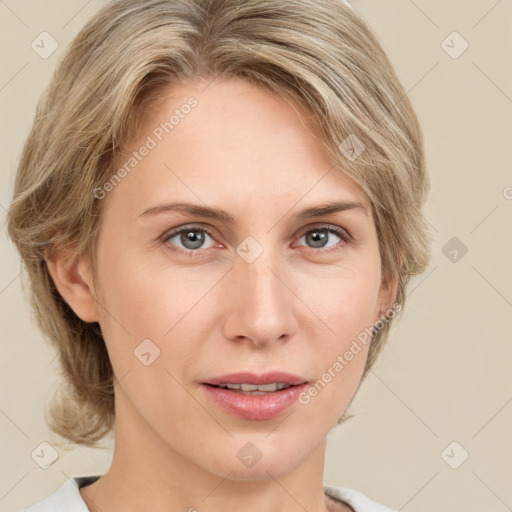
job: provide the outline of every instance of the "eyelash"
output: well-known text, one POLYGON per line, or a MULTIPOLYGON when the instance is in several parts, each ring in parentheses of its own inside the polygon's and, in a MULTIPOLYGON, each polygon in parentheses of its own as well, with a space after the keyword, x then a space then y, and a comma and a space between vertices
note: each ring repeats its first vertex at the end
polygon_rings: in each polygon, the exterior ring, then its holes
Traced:
MULTIPOLYGON (((172 250, 190 257, 196 256, 203 251, 207 251, 210 249, 203 249, 189 250, 183 249, 169 242, 169 240, 185 232, 197 231, 207 233, 214 240, 214 236, 210 229, 201 226, 193 225, 191 226, 187 226, 166 232, 162 237, 161 241, 166 245, 172 246, 172 250)), ((316 226, 302 233, 299 239, 312 232, 317 231, 325 231, 337 235, 342 241, 334 246, 327 249, 318 248, 320 249, 310 248, 315 252, 325 254, 338 251, 347 244, 352 243, 352 237, 346 230, 330 225, 322 225, 320 226, 316 226)))

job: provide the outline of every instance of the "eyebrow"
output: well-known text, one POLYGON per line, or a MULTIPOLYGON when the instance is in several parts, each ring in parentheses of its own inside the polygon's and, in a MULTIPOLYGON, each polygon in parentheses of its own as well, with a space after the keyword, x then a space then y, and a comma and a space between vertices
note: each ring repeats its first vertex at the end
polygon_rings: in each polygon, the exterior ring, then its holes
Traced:
MULTIPOLYGON (((153 206, 143 211, 138 217, 151 216, 169 212, 179 212, 188 214, 199 217, 217 220, 227 224, 235 222, 234 217, 230 215, 227 211, 217 208, 182 202, 169 203, 153 206)), ((340 201, 336 202, 329 202, 316 206, 307 208, 297 213, 295 216, 298 220, 302 220, 329 214, 350 210, 359 209, 366 215, 368 215, 367 209, 362 203, 354 201, 340 201)))

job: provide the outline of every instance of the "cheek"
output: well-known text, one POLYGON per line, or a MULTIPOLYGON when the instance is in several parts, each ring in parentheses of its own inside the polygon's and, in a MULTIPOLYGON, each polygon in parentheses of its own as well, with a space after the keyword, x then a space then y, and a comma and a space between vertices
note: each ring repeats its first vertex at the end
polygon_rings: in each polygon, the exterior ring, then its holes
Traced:
POLYGON ((372 256, 362 257, 358 261, 345 264, 327 273, 322 268, 315 274, 305 275, 302 279, 301 287, 304 301, 318 316, 334 339, 338 348, 342 348, 345 343, 373 324, 378 306, 378 300, 381 276, 380 269, 380 260, 372 256))
POLYGON ((101 324, 114 368, 120 372, 134 366, 138 367, 138 362, 134 357, 134 352, 143 341, 148 339, 160 349, 161 353, 155 362, 172 370, 178 365, 186 367, 187 362, 195 354, 195 340, 200 339, 199 332, 204 323, 198 322, 198 317, 212 317, 216 311, 204 311, 205 298, 211 295, 219 276, 211 272, 194 273, 185 267, 172 269, 162 267, 161 263, 156 266, 134 251, 124 250, 113 243, 103 248, 104 254, 110 257, 102 259, 103 265, 98 270, 98 276, 103 291, 99 300, 102 305, 101 312, 101 324), (172 358, 167 353, 172 344, 172 358))
POLYGON ((323 287, 309 288, 317 291, 304 295, 304 300, 321 319, 321 323, 317 322, 325 336, 318 338, 318 330, 310 334, 316 336, 315 348, 320 365, 315 385, 302 396, 302 403, 313 408, 312 414, 328 414, 333 423, 342 414, 356 391, 363 373, 370 347, 372 330, 375 319, 375 312, 378 307, 378 295, 380 284, 380 271, 377 263, 373 266, 357 266, 332 275, 330 279, 322 278, 323 287), (333 405, 329 411, 325 407, 326 402, 333 405), (314 398, 321 395, 321 399, 314 398))
POLYGON ((197 356, 197 319, 194 315, 195 307, 215 281, 212 276, 211 283, 203 281, 195 283, 186 278, 185 270, 180 273, 164 272, 149 265, 142 259, 131 257, 113 244, 103 250, 110 255, 98 272, 98 278, 102 285, 102 329, 114 370, 128 399, 143 416, 169 428, 173 410, 187 411, 191 408, 196 416, 201 412, 179 384, 188 378, 188 369, 193 367, 194 360, 197 356))

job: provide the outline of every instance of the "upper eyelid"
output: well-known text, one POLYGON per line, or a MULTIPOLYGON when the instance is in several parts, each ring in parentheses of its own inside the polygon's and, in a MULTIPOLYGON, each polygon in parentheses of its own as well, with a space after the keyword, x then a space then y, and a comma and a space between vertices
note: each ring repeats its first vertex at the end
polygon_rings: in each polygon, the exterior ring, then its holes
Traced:
POLYGON ((199 231, 203 230, 213 238, 213 234, 212 233, 213 229, 206 227, 200 224, 188 224, 174 228, 169 229, 164 232, 161 236, 162 240, 167 240, 179 234, 184 231, 188 231, 188 230, 192 231, 195 229, 199 231))

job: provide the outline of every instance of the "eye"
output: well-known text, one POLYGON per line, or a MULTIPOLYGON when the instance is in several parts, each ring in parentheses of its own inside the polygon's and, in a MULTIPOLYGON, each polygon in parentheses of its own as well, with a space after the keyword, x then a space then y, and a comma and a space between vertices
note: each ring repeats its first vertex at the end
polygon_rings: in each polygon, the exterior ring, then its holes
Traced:
POLYGON ((331 226, 321 226, 310 230, 303 234, 299 239, 300 240, 304 239, 310 248, 317 249, 328 249, 324 252, 330 252, 333 250, 337 250, 351 241, 350 235, 344 230, 340 228, 331 226))
MULTIPOLYGON (((193 256, 211 248, 216 245, 212 235, 208 229, 197 226, 185 226, 169 231, 162 236, 162 243, 172 246, 172 250, 186 255, 193 256), (209 246, 207 243, 208 237, 211 241, 209 246)), ((309 248, 322 250, 316 252, 330 252, 339 250, 352 240, 351 235, 346 231, 341 228, 332 226, 320 226, 309 230, 302 235, 299 240, 304 239, 309 248)))
POLYGON ((186 253, 195 252, 200 249, 208 249, 214 246, 214 244, 205 247, 205 240, 213 237, 206 229, 198 227, 182 227, 182 228, 169 232, 165 234, 162 241, 176 246, 178 251, 186 253))

